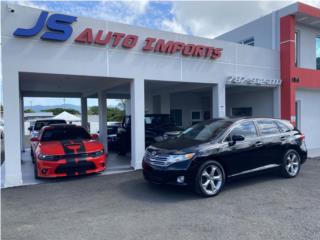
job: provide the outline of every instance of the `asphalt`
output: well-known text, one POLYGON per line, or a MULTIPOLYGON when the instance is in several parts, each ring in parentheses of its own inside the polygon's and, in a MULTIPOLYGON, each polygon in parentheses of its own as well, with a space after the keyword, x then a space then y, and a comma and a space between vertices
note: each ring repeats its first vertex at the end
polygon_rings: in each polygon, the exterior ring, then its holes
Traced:
POLYGON ((168 186, 159 186, 146 183, 143 179, 140 171, 104 176, 83 177, 62 182, 12 188, 2 190, 2 239, 53 240, 79 240, 86 239, 107 240, 146 239, 151 240, 178 239, 204 239, 243 240, 276 239, 315 240, 320 239, 320 159, 318 160, 309 160, 303 167, 298 177, 294 179, 284 179, 275 174, 270 174, 237 180, 227 183, 223 192, 215 198, 200 198, 188 189, 168 186))

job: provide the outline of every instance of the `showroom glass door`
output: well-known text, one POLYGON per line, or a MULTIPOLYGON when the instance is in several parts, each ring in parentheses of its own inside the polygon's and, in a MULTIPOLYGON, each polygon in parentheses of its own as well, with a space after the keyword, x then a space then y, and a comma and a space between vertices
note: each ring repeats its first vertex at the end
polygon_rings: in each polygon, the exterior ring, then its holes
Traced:
POLYGON ((173 121, 176 126, 181 127, 182 125, 182 110, 180 109, 171 109, 170 114, 173 121))

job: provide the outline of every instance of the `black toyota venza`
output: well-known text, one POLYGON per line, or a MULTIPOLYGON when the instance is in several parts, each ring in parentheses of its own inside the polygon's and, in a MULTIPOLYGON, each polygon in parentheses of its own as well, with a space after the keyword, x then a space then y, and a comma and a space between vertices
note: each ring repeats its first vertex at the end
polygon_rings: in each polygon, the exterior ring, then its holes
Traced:
POLYGON ((163 183, 192 186, 198 194, 208 197, 217 195, 222 189, 227 178, 238 176, 244 174, 270 169, 278 169, 284 177, 291 178, 297 176, 301 166, 307 159, 307 152, 303 134, 291 125, 288 121, 275 119, 257 118, 253 119, 215 119, 199 123, 189 128, 176 138, 155 144, 147 148, 143 161, 143 173, 146 180, 156 183, 163 183))

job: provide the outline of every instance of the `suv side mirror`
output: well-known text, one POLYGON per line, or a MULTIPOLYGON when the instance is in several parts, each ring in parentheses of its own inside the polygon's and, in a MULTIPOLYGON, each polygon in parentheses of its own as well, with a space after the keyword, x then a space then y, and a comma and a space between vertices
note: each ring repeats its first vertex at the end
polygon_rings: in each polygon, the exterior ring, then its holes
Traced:
POLYGON ((234 142, 243 141, 245 140, 245 137, 241 135, 233 135, 232 138, 233 143, 234 142))
POLYGON ((236 144, 236 142, 241 141, 243 141, 245 139, 244 136, 240 135, 233 135, 231 139, 231 141, 229 141, 229 146, 232 146, 236 144))

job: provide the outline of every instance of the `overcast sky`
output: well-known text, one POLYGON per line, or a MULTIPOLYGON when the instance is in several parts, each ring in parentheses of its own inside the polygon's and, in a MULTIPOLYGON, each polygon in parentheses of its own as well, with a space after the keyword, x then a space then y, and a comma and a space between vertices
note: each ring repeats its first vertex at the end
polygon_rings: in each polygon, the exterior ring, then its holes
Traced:
MULTIPOLYGON (((18 3, 21 4, 79 16, 85 16, 109 20, 136 25, 149 28, 158 29, 199 36, 212 38, 255 19, 270 13, 275 10, 281 8, 294 2, 295 1, 198 1, 161 1, 156 2, 145 0, 141 1, 126 1, 122 2, 108 1, 99 2, 93 1, 22 1, 18 3)), ((63 100, 59 101, 50 99, 32 99, 32 105, 40 104, 50 105, 61 104, 63 100)), ((320 7, 320 0, 316 1, 300 1, 312 5, 320 7)), ((66 103, 79 104, 79 101, 66 99, 66 103)))

